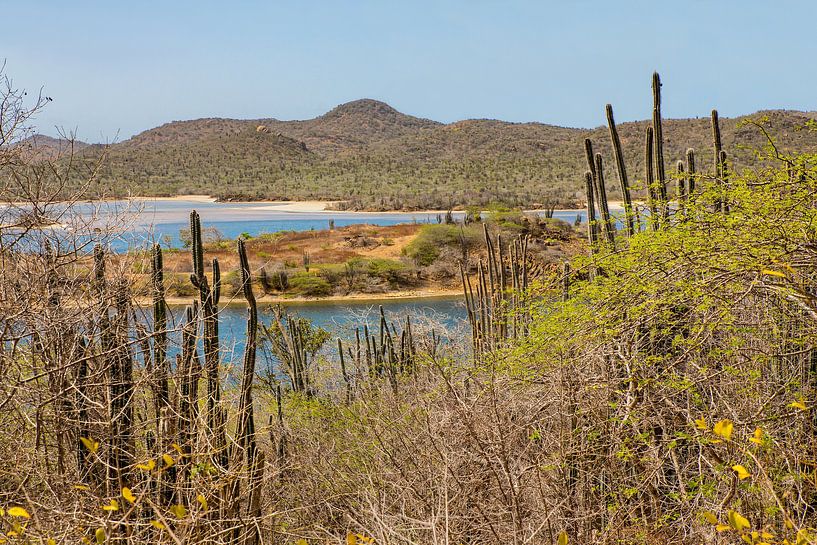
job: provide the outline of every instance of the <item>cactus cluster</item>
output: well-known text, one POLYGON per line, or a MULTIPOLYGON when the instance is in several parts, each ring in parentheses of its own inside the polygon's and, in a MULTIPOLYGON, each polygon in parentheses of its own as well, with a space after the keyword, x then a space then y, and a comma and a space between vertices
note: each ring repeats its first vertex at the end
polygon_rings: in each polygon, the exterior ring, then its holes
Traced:
MULTIPOLYGON (((644 178, 649 228, 654 231, 669 226, 674 212, 677 222, 687 221, 689 202, 696 194, 696 180, 700 178, 695 163, 695 151, 689 148, 684 159, 677 161, 675 174, 677 185, 675 199, 677 205, 672 205, 667 189, 667 178, 665 170, 663 127, 661 111, 661 80, 657 72, 652 75, 652 122, 645 130, 644 161, 645 167, 644 178)), ((615 222, 610 216, 604 177, 603 159, 600 153, 593 153, 593 143, 585 138, 584 147, 588 169, 585 173, 585 184, 588 224, 587 236, 591 253, 595 253, 602 242, 614 250, 616 249, 615 222)), ((642 229, 639 208, 633 204, 621 142, 615 122, 612 105, 607 104, 605 110, 624 208, 623 227, 627 239, 642 229)), ((724 187, 728 182, 727 157, 722 148, 720 128, 717 110, 712 110, 711 117, 713 146, 714 178, 718 187, 724 187)), ((713 203, 716 211, 727 213, 729 209, 728 203, 719 198, 713 203)))
POLYGON ((500 235, 496 235, 496 241, 490 234, 487 224, 483 224, 487 256, 477 264, 477 277, 474 285, 465 265, 461 263, 461 278, 463 286, 467 315, 472 331, 472 349, 476 358, 507 344, 508 340, 526 335, 530 324, 530 316, 526 299, 531 273, 530 261, 528 254, 529 237, 522 235, 505 246, 500 235))

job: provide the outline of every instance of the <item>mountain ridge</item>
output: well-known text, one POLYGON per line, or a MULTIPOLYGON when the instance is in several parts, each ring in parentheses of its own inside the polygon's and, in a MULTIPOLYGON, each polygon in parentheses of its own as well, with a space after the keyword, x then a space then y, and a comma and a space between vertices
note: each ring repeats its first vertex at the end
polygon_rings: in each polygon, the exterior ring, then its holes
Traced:
MULTIPOLYGON (((590 129, 557 126, 538 122, 512 122, 490 119, 472 119, 443 123, 404 114, 384 102, 367 98, 344 103, 315 118, 303 120, 204 118, 166 123, 106 148, 107 160, 100 172, 99 190, 109 196, 126 193, 161 196, 201 192, 225 199, 343 200, 350 208, 379 210, 433 208, 487 204, 494 201, 513 206, 534 206, 549 202, 562 206, 579 206, 583 200, 584 138, 591 138, 611 169, 612 161, 607 126, 590 129)), ((721 118, 721 131, 725 149, 738 168, 758 164, 750 149, 767 146, 764 134, 746 121, 762 118, 782 150, 795 149, 817 152, 817 134, 800 128, 815 115, 811 112, 770 109, 735 118, 721 118)), ((703 169, 710 164, 711 129, 709 117, 664 119, 665 153, 669 173, 690 146, 698 151, 703 169)), ((617 124, 632 181, 643 178, 643 139, 648 120, 621 122, 617 124)), ((102 148, 90 145, 77 153, 90 161, 99 157, 102 148)), ((614 172, 608 174, 611 195, 617 194, 614 172)))

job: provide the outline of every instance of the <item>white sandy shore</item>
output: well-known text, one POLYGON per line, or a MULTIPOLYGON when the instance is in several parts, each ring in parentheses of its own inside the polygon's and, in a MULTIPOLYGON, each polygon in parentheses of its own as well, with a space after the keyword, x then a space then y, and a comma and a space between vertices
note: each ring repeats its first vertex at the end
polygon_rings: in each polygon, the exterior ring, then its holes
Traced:
MULTIPOLYGON (((412 214, 445 214, 447 210, 413 210, 407 211, 403 210, 383 211, 349 211, 329 210, 331 206, 343 201, 316 201, 229 201, 221 203, 226 206, 232 204, 251 205, 252 210, 258 211, 307 213, 331 212, 341 215, 349 215, 362 214, 371 215, 401 213, 412 214)), ((204 203, 216 203, 217 199, 208 195, 180 195, 172 197, 131 197, 130 200, 139 201, 162 201, 204 203)), ((623 210, 623 203, 619 201, 609 201, 609 208, 615 210, 623 210)), ((583 212, 585 208, 575 209, 557 209, 558 212, 583 212)), ((526 212, 544 212, 544 209, 531 209, 526 212)), ((464 210, 452 210, 456 213, 464 213, 464 210)))
POLYGON ((181 195, 170 197, 147 197, 133 196, 127 200, 146 201, 150 200, 153 201, 176 201, 189 202, 206 203, 217 202, 214 197, 207 195, 201 195, 192 194, 188 195, 181 195))

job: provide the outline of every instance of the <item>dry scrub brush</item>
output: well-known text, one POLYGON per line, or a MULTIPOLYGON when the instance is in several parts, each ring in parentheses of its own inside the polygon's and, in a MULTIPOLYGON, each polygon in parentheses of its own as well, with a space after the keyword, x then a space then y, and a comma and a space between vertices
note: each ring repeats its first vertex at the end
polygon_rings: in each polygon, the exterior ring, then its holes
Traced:
MULTIPOLYGON (((247 307, 247 342, 240 359, 230 359, 218 332, 222 273, 217 260, 206 260, 198 214, 191 215, 193 285, 197 296, 183 314, 165 306, 162 255, 157 246, 150 257, 152 310, 138 308, 126 273, 136 255, 111 260, 105 249, 107 232, 47 198, 61 171, 4 146, 4 184, 22 184, 32 203, 5 208, 0 251, 0 538, 11 543, 380 543, 384 544, 601 543, 814 543, 815 519, 815 406, 817 379, 817 274, 817 170, 812 156, 785 157, 771 147, 768 168, 738 174, 718 152, 713 175, 678 172, 688 183, 681 208, 653 190, 654 229, 614 233, 615 220, 589 226, 593 249, 562 270, 533 269, 522 240, 490 249, 475 285, 466 289, 473 336, 454 337, 444 327, 382 317, 330 355, 303 354, 310 331, 288 326, 277 357, 287 359, 264 383, 255 380, 258 318, 253 289, 258 274, 250 269, 242 242, 237 245, 242 293, 247 307), (16 221, 33 209, 59 213, 77 223, 71 230, 46 228, 44 219, 16 221)), ((590 152, 589 194, 603 179, 603 162, 590 152)))

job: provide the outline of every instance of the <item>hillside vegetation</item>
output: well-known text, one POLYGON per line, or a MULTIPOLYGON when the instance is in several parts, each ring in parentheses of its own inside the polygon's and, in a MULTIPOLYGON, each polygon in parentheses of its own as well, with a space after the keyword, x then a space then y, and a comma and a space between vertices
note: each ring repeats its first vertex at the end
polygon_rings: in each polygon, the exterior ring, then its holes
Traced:
MULTIPOLYGON (((660 77, 654 73, 649 199, 630 204, 628 183, 622 181, 624 222, 609 217, 608 193, 615 185, 598 170, 585 179, 588 237, 555 268, 520 213, 498 211, 485 226, 423 225, 404 250, 419 271, 455 252, 463 253, 461 278, 468 328, 382 312, 332 337, 329 332, 279 308, 264 320, 257 297, 264 285, 260 251, 274 251, 274 240, 234 240, 234 249, 205 244, 206 220, 190 212, 190 252, 109 253, 117 234, 72 214, 64 231, 19 221, 31 209, 13 202, 0 213, 0 313, 0 540, 13 545, 78 543, 258 545, 573 544, 604 545, 815 545, 817 533, 817 153, 786 153, 771 144, 752 169, 736 170, 722 152, 718 118, 713 111, 711 146, 687 154, 683 176, 664 175, 666 133, 660 114, 660 77), (245 341, 226 347, 219 310, 234 296, 247 305, 245 341), (183 281, 193 300, 183 313, 170 309, 167 289, 183 281), (172 279, 183 260, 191 274, 172 279), (135 269, 149 276, 149 282, 134 282, 135 269), (703 167, 715 156, 714 177, 703 167)), ((21 184, 36 211, 49 208, 62 179, 2 148, 4 184, 21 184)), ((395 265, 369 258, 369 272, 393 275, 395 265)), ((303 261, 302 288, 318 285, 303 261)), ((326 247, 327 258, 344 254, 326 247)))
MULTIPOLYGON (((96 191, 109 196, 129 194, 167 196, 182 194, 208 194, 224 199, 342 200, 347 208, 383 210, 400 209, 444 209, 501 202, 507 205, 530 208, 550 203, 565 207, 580 205, 583 199, 583 139, 589 136, 605 155, 610 151, 607 128, 577 129, 534 123, 514 123, 479 119, 443 124, 402 114, 380 101, 360 100, 339 106, 325 115, 306 121, 207 119, 171 122, 107 148, 107 158, 100 171, 96 191)), ((812 115, 793 111, 768 111, 733 119, 721 119, 723 145, 738 169, 758 164, 752 150, 766 145, 762 132, 745 121, 763 118, 766 129, 775 134, 781 150, 817 151, 817 136, 801 129, 812 115)), ((669 166, 682 157, 687 147, 705 148, 710 140, 708 118, 664 120, 665 151, 669 166)), ((632 179, 643 179, 644 122, 620 123, 619 130, 632 179)), ((94 145, 79 153, 90 164, 104 149, 94 145)), ((618 190, 611 188, 611 197, 618 197, 618 190)))

